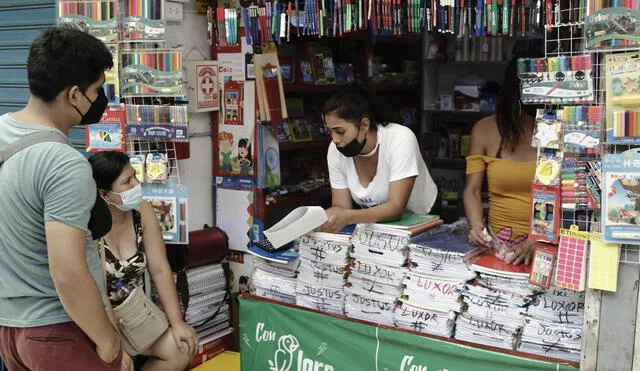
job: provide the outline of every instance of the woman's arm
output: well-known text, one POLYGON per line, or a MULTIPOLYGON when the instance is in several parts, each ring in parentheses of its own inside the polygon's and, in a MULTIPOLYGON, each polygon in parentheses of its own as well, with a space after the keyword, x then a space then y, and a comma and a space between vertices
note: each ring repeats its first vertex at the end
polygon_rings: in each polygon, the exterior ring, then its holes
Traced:
POLYGON ((373 223, 398 219, 404 211, 412 191, 416 176, 415 176, 391 182, 389 185, 388 202, 368 209, 351 209, 351 197, 348 189, 332 189, 332 207, 327 210, 328 221, 321 228, 322 231, 332 233, 338 232, 348 224, 367 223, 373 223), (346 196, 348 196, 348 207, 342 207, 346 205, 346 196))
POLYGON ((151 206, 147 201, 143 201, 140 208, 141 214, 141 220, 144 232, 143 241, 149 272, 152 279, 159 294, 163 307, 171 326, 176 343, 181 350, 184 350, 182 343, 186 341, 190 355, 194 353, 197 347, 197 343, 195 331, 184 322, 178 298, 177 290, 172 276, 172 272, 166 254, 166 249, 160 228, 155 214, 151 206))
MULTIPOLYGON (((477 173, 468 174, 466 178, 466 185, 463 194, 463 199, 466 216, 470 225, 469 239, 471 243, 483 245, 490 241, 483 233, 484 228, 483 217, 483 209, 481 196, 485 173, 483 172, 475 172, 477 173)), ((469 155, 486 155, 486 134, 487 126, 485 120, 481 120, 474 125, 472 131, 469 151, 469 155)))

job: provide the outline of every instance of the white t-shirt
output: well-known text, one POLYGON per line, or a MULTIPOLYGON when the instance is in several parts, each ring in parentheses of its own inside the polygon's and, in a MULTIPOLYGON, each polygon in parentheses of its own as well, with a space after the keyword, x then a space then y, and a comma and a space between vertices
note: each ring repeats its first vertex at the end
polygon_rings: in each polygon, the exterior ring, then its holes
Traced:
POLYGON ((366 188, 361 185, 355 166, 353 158, 349 158, 341 154, 334 143, 330 144, 328 151, 327 158, 331 187, 335 189, 349 189, 353 200, 363 208, 370 208, 388 202, 389 184, 394 181, 416 176, 412 192, 407 204, 406 209, 418 214, 426 214, 431 210, 437 195, 437 188, 427 169, 426 165, 421 155, 417 140, 413 132, 405 126, 391 123, 386 126, 378 126, 377 132, 379 145, 377 171, 372 181, 366 188))

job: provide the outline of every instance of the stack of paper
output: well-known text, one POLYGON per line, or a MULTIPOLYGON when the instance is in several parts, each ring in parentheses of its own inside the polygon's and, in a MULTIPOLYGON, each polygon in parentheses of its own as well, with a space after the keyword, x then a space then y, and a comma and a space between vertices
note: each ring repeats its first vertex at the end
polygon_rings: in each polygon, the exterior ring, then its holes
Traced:
POLYGON ((403 281, 405 288, 403 294, 403 303, 397 307, 394 315, 397 326, 406 329, 448 337, 452 336, 455 317, 461 310, 462 303, 459 297, 459 290, 467 280, 475 277, 475 273, 469 269, 465 261, 466 257, 477 249, 468 243, 466 236, 454 234, 450 226, 439 226, 413 239, 409 247, 410 251, 411 269, 403 281))
POLYGON ((297 250, 293 248, 284 251, 276 252, 268 252, 256 246, 250 246, 247 252, 254 256, 254 270, 251 277, 252 287, 252 293, 266 298, 291 304, 295 304, 295 291, 296 271, 299 264, 299 258, 297 250))
POLYGON ((345 278, 348 274, 349 259, 348 255, 351 248, 350 235, 319 233, 311 233, 301 237, 299 243, 300 263, 296 285, 296 305, 339 315, 344 315, 344 290, 345 278))
POLYGON ((228 301, 225 301, 226 287, 226 282, 225 273, 222 264, 211 264, 187 270, 187 280, 189 287, 189 302, 185 317, 186 322, 194 328, 200 340, 204 341, 217 339, 222 332, 228 332, 230 327, 230 314, 228 301))
POLYGON ((461 292, 465 304, 467 308, 465 312, 458 316, 456 321, 455 338, 480 344, 515 350, 520 332, 525 323, 522 313, 525 307, 532 299, 539 288, 528 283, 528 266, 515 266, 503 263, 493 255, 486 255, 474 262, 471 268, 480 273, 479 277, 467 283, 461 292))
POLYGON ((347 296, 345 307, 345 314, 350 317, 391 326, 395 325, 393 312, 397 301, 403 291, 403 280, 408 270, 409 245, 411 237, 443 222, 436 215, 417 215, 406 212, 399 221, 391 223, 365 224, 358 224, 352 236, 353 250, 351 255, 354 259, 345 292, 347 296))
POLYGON ((583 293, 552 286, 547 292, 536 297, 530 304, 527 310, 525 318, 527 322, 523 329, 519 350, 525 352, 576 362, 580 362, 582 330, 584 315, 584 297, 583 293))

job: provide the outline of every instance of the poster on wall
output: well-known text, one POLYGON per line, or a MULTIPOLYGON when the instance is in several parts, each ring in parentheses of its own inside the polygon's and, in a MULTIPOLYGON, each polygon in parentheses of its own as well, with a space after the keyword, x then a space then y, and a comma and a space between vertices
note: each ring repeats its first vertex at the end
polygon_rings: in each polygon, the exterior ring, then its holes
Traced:
POLYGON ((188 87, 189 112, 206 112, 219 110, 220 106, 220 100, 218 84, 218 61, 201 60, 197 61, 187 61, 188 87))
POLYGON ((187 210, 188 190, 186 185, 182 185, 170 183, 162 184, 149 184, 147 183, 143 185, 143 198, 150 203, 155 213, 159 223, 164 241, 167 243, 180 244, 188 244, 188 239, 187 210))
POLYGON ((217 151, 215 171, 215 175, 242 178, 255 178, 257 172, 255 118, 254 104, 255 100, 255 82, 238 83, 230 81, 224 85, 229 88, 223 92, 223 110, 220 111, 221 115, 220 123, 218 127, 218 143, 215 147, 217 151))

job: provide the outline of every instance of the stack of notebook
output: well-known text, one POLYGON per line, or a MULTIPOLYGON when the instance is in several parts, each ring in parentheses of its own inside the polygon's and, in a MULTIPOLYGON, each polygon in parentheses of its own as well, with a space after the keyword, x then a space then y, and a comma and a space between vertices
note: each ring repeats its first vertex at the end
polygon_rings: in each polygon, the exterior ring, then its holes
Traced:
POLYGON ((348 256, 351 246, 350 235, 323 233, 311 233, 301 237, 299 243, 300 262, 296 286, 296 305, 339 315, 344 315, 344 289, 345 279, 348 274, 349 257, 348 256))
POLYGON ((411 270, 405 277, 403 281, 404 287, 403 296, 394 313, 395 324, 399 327, 415 331, 448 337, 452 336, 456 314, 461 312, 462 303, 459 297, 459 290, 466 281, 475 277, 475 273, 469 269, 465 259, 476 251, 475 247, 469 244, 465 235, 454 233, 450 225, 434 228, 412 240, 409 246, 410 252, 411 270))
POLYGON ((515 349, 521 330, 525 323, 523 313, 527 304, 532 300, 539 288, 528 283, 529 273, 529 266, 521 265, 516 266, 505 263, 493 255, 488 254, 475 261, 471 268, 479 273, 479 277, 467 283, 461 292, 467 310, 458 316, 456 321, 455 338, 466 341, 508 349, 515 349))
POLYGON ((292 249, 278 253, 269 253, 257 247, 251 247, 248 252, 255 256, 254 261, 254 270, 251 277, 253 294, 270 299, 291 304, 295 304, 296 273, 299 263, 299 259, 296 249, 292 249))
POLYGON ((201 344, 207 343, 228 334, 233 330, 230 327, 230 313, 227 292, 225 272, 222 264, 210 264, 187 270, 187 280, 189 287, 189 302, 185 316, 185 321, 195 329, 201 344))
POLYGON ((546 292, 536 297, 528 307, 525 318, 527 322, 523 329, 519 350, 525 352, 576 362, 580 362, 582 330, 584 315, 584 297, 583 293, 553 286, 546 292))
POLYGON ((370 224, 358 224, 352 236, 353 250, 351 255, 353 259, 351 270, 345 290, 347 297, 345 305, 345 316, 391 326, 395 325, 393 312, 396 302, 403 292, 402 280, 408 271, 409 244, 412 237, 442 223, 438 216, 432 215, 418 215, 406 212, 398 222, 370 224))

